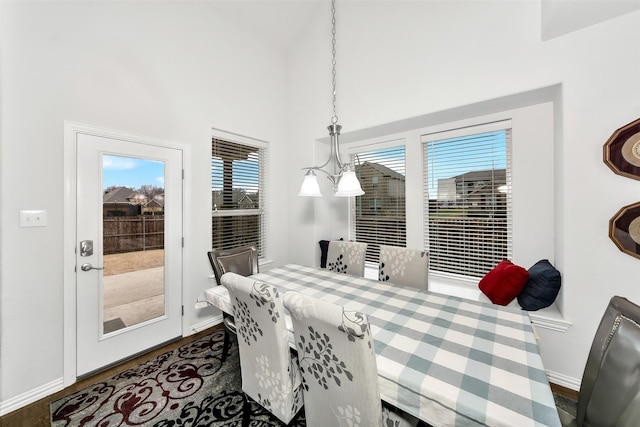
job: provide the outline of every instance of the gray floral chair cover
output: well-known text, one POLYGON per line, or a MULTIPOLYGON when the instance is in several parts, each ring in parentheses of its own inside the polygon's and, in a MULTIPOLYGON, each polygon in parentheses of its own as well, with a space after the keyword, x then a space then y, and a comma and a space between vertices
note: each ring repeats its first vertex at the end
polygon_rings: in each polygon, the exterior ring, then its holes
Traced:
POLYGON ((418 420, 394 408, 394 410, 382 405, 380 398, 375 351, 367 316, 361 312, 344 311, 343 307, 294 292, 286 292, 283 297, 284 305, 291 315, 303 384, 307 427, 347 426, 352 427, 362 427, 383 426, 388 427, 415 426, 418 420))
POLYGON ((428 253, 417 249, 380 245, 379 272, 379 281, 388 281, 395 284, 413 287, 428 290, 428 253))
POLYGON ((343 273, 363 277, 365 264, 365 255, 367 247, 366 243, 355 242, 336 240, 329 241, 327 256, 327 269, 339 273, 343 273))
POLYGON ((303 406, 303 395, 301 387, 301 379, 297 358, 291 354, 288 337, 289 332, 286 326, 282 300, 275 286, 232 273, 227 273, 222 276, 221 282, 229 291, 237 330, 243 392, 262 406, 287 425, 303 406))

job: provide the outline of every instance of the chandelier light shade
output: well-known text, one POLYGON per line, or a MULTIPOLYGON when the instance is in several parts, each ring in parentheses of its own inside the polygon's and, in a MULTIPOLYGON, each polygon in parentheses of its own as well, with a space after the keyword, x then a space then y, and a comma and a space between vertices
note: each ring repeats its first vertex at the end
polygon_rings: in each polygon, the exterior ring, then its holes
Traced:
POLYGON ((306 172, 302 186, 298 195, 308 197, 322 197, 315 171, 323 172, 331 182, 335 196, 342 197, 358 196, 364 194, 359 181, 350 163, 343 163, 340 158, 339 139, 340 131, 342 127, 337 123, 338 119, 336 110, 336 41, 335 0, 332 0, 332 64, 333 104, 333 114, 331 118, 331 123, 328 128, 331 139, 331 152, 328 160, 323 165, 303 168, 306 172), (329 171, 324 169, 329 165, 329 171))
POLYGON ((364 192, 361 187, 358 179, 354 171, 349 168, 343 171, 342 176, 339 181, 337 190, 335 195, 341 197, 358 196, 364 194, 364 192))
POLYGON ((317 177, 313 171, 313 169, 309 169, 305 175, 300 191, 298 194, 299 196, 312 197, 322 197, 317 179, 317 177))

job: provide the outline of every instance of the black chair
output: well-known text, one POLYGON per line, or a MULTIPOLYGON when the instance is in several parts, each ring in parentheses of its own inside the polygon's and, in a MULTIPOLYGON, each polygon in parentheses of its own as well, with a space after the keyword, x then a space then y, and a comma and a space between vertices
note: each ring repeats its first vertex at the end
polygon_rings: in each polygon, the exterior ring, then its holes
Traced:
POLYGON ((640 307, 622 297, 614 296, 610 301, 598 328, 584 369, 577 407, 577 415, 575 419, 564 410, 558 409, 562 426, 590 427, 611 426, 624 427, 638 426, 640 421, 640 307))
MULTIPOLYGON (((218 285, 221 285, 221 276, 229 271, 243 276, 249 276, 259 272, 258 263, 258 255, 256 245, 250 245, 229 249, 215 249, 207 253, 218 285)), ((223 312, 223 323, 227 332, 224 339, 222 361, 226 359, 230 346, 230 342, 231 334, 237 335, 235 322, 233 316, 223 312)))

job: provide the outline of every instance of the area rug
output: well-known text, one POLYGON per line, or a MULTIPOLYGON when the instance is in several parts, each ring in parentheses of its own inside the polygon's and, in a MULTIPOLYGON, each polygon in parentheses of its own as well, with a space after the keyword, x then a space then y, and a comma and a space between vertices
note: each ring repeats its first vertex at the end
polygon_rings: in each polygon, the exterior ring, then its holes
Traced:
MULTIPOLYGON (((225 331, 220 329, 197 340, 163 354, 137 367, 123 372, 106 381, 98 383, 51 403, 51 426, 97 426, 101 427, 124 426, 152 426, 163 427, 186 426, 241 426, 244 396, 241 390, 240 367, 236 341, 232 339, 232 347, 226 360, 222 364, 221 359, 225 331)), ((279 427, 284 425, 255 402, 251 401, 251 417, 250 426, 279 427)), ((297 427, 306 426, 303 410, 290 425, 297 427)))

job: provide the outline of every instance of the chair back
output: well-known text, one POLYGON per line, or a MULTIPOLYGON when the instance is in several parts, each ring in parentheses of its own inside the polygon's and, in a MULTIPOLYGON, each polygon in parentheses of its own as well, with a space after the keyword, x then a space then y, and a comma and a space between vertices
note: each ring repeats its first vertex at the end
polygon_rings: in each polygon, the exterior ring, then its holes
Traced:
POLYGON ((257 249, 255 245, 251 245, 228 249, 214 249, 208 253, 209 258, 218 285, 220 285, 222 275, 226 273, 231 272, 244 276, 248 276, 259 272, 257 249))
POLYGON ((333 240, 329 242, 327 254, 327 269, 338 273, 342 273, 362 277, 364 276, 365 259, 365 255, 367 247, 367 243, 333 240))
POLYGON ((380 245, 379 270, 379 280, 401 285, 424 289, 428 289, 428 252, 416 249, 392 246, 380 245))
POLYGON ((640 419, 640 307, 622 297, 614 296, 610 301, 597 330, 587 361, 583 375, 578 402, 576 422, 580 426, 638 426, 640 419))
POLYGON ((291 354, 282 300, 275 286, 238 275, 234 273, 227 273, 222 276, 222 283, 229 291, 237 330, 242 382, 242 391, 287 425, 303 405, 303 396, 301 386, 301 378, 296 358, 291 354))
POLYGON ((375 352, 367 315, 357 312, 344 311, 342 307, 294 292, 286 292, 283 298, 284 305, 291 315, 303 384, 306 422, 309 427, 353 425, 368 426, 380 426, 382 421, 382 408, 378 385, 375 352))

